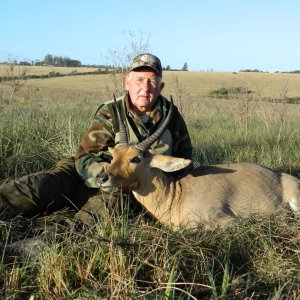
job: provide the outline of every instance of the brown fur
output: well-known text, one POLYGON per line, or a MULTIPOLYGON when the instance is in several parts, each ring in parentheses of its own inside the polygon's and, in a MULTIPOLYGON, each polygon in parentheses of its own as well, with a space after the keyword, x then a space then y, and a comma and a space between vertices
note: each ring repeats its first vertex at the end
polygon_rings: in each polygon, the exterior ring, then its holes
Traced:
POLYGON ((102 189, 109 190, 116 188, 133 186, 133 193, 139 202, 162 223, 169 225, 175 229, 182 228, 193 228, 200 225, 210 228, 217 226, 222 226, 237 218, 245 218, 256 214, 265 215, 276 212, 284 203, 289 203, 291 208, 297 213, 300 208, 300 182, 297 178, 284 173, 276 172, 256 164, 244 163, 223 164, 199 167, 180 179, 174 179, 165 173, 179 170, 191 164, 190 160, 172 157, 168 156, 145 154, 131 146, 110 149, 113 159, 107 170, 108 180, 101 185, 102 189))

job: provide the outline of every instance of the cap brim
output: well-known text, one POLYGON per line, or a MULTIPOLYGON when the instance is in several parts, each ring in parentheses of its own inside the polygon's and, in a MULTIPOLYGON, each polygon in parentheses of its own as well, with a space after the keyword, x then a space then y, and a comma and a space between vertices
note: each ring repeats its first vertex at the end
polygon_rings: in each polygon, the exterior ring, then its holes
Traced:
POLYGON ((152 66, 148 65, 141 65, 143 66, 138 66, 130 68, 130 71, 132 71, 140 69, 147 68, 151 69, 157 73, 158 75, 162 75, 161 71, 160 71, 152 66))

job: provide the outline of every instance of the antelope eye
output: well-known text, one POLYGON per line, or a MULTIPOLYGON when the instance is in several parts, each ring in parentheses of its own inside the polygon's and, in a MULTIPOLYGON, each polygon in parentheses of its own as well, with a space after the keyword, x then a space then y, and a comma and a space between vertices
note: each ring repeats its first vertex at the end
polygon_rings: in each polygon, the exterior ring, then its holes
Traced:
POLYGON ((129 161, 132 163, 140 163, 141 161, 141 159, 137 156, 133 158, 129 161))

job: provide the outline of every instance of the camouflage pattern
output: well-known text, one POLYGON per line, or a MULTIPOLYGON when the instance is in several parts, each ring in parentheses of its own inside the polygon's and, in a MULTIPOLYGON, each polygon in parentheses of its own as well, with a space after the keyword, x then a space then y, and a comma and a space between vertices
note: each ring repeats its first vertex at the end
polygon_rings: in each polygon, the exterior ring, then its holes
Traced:
POLYGON ((159 58, 151 54, 145 53, 143 54, 141 54, 135 57, 132 64, 130 68, 130 71, 140 68, 144 67, 148 67, 154 70, 158 75, 162 76, 162 67, 159 58))
MULTIPOLYGON (((101 187, 97 181, 97 176, 101 173, 105 171, 111 159, 110 153, 108 151, 108 147, 113 147, 119 143, 119 128, 116 114, 112 100, 104 104, 99 107, 90 126, 84 136, 77 151, 75 159, 75 166, 80 176, 88 187, 93 188, 101 187)), ((141 119, 130 107, 130 102, 129 95, 128 94, 117 99, 117 103, 126 126, 128 134, 129 144, 136 144, 152 134, 158 127, 162 119, 167 113, 171 103, 163 96, 159 96, 156 101, 153 110, 149 116, 149 119, 145 124, 141 119)), ((167 128, 159 140, 151 146, 151 150, 156 154, 172 155, 178 157, 192 159, 192 146, 190 137, 185 123, 177 108, 175 106, 172 117, 167 128)))

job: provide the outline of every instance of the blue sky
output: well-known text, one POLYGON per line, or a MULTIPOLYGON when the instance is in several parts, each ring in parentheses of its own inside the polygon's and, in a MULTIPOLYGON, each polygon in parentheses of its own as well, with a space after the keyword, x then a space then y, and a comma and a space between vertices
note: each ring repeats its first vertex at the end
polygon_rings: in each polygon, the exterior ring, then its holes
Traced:
POLYGON ((118 50, 129 46, 128 41, 131 31, 135 36, 134 40, 150 38, 150 46, 149 51, 161 58, 163 66, 169 65, 173 68, 181 68, 186 61, 190 71, 210 70, 219 71, 238 71, 245 68, 267 71, 291 71, 300 69, 300 0, 178 0, 155 0, 149 1, 119 0, 0 0, 0 62, 12 57, 18 60, 42 60, 48 53, 80 60, 83 64, 106 64, 105 57, 110 48, 118 50))

